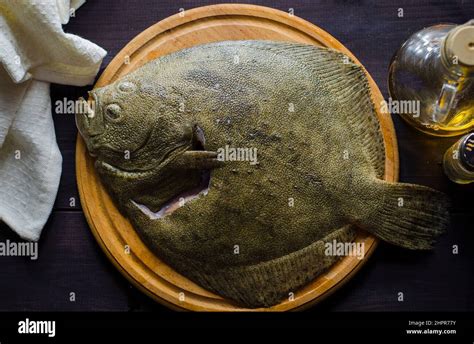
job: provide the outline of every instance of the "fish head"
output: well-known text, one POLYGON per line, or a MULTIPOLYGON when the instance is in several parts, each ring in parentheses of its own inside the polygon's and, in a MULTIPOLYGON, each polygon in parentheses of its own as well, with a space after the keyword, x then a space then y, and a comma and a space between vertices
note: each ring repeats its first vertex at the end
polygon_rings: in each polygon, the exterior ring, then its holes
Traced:
POLYGON ((161 163, 175 153, 184 151, 192 145, 193 137, 193 128, 184 121, 176 106, 167 103, 166 99, 161 98, 149 92, 153 85, 148 84, 144 86, 141 81, 136 78, 125 77, 109 85, 89 91, 89 101, 80 100, 81 105, 76 117, 76 122, 78 129, 86 144, 89 152, 100 163, 104 163, 122 171, 146 171, 161 163))

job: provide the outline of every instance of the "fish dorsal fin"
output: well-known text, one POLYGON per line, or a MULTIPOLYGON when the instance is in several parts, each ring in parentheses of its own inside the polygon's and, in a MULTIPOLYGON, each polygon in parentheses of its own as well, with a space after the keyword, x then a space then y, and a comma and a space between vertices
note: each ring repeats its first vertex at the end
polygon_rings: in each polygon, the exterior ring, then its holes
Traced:
POLYGON ((360 142, 361 148, 365 153, 372 166, 377 177, 382 178, 385 170, 385 150, 383 138, 366 74, 363 68, 357 64, 348 56, 335 50, 304 44, 287 42, 265 41, 253 41, 230 41, 218 43, 224 45, 239 47, 246 46, 252 48, 270 51, 278 55, 292 60, 310 70, 321 87, 331 94, 337 95, 340 105, 353 115, 345 119, 355 136, 355 142, 360 142))

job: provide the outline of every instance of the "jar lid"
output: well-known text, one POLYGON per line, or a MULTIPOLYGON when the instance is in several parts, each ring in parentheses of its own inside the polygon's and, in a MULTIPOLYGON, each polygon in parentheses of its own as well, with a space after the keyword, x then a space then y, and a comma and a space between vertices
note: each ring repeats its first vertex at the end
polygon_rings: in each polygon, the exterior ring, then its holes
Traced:
POLYGON ((461 143, 459 151, 462 163, 470 170, 474 170, 474 133, 470 133, 472 134, 467 135, 465 139, 461 143))
POLYGON ((474 19, 473 19, 462 25, 457 26, 450 31, 446 39, 446 43, 445 47, 449 55, 447 56, 456 57, 459 64, 462 64, 467 66, 474 67, 474 19))

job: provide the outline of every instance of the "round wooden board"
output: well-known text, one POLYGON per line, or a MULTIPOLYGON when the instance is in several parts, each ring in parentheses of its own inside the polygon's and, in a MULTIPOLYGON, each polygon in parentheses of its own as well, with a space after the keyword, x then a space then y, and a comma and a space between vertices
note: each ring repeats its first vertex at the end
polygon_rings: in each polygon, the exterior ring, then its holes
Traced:
MULTIPOLYGON (((339 42, 325 31, 306 21, 284 12, 261 6, 234 4, 223 4, 197 8, 174 15, 152 26, 133 39, 112 61, 98 80, 96 87, 104 86, 155 58, 192 46, 215 41, 253 39, 293 41, 333 48, 350 56, 358 63, 357 59, 339 42)), ((94 169, 94 161, 88 154, 82 138, 78 136, 76 156, 77 182, 84 212, 95 238, 114 265, 136 286, 154 299, 172 308, 199 311, 249 311, 205 290, 176 272, 154 255, 142 242, 128 221, 119 212, 102 186, 94 169), (130 249, 128 254, 126 247, 130 249)), ((360 231, 356 240, 365 244, 365 259, 359 260, 355 257, 345 257, 335 264, 325 273, 297 292, 292 301, 287 300, 271 308, 257 309, 257 311, 281 311, 301 309, 323 299, 333 292, 358 271, 372 253, 377 243, 376 239, 365 232, 360 231)), ((385 180, 398 181, 398 153, 396 136, 390 116, 378 113, 384 137, 386 150, 386 167, 385 180)), ((375 104, 380 104, 383 98, 376 84, 369 75, 370 84, 375 104)))

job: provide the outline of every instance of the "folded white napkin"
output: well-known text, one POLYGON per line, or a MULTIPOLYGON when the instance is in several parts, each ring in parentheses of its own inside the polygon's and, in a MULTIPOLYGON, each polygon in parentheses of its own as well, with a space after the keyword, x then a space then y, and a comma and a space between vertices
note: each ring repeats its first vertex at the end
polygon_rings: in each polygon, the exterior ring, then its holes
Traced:
POLYGON ((64 32, 62 26, 84 1, 64 0, 0 0, 0 194, 0 219, 23 238, 27 240, 38 240, 42 230, 51 212, 58 188, 62 165, 62 159, 56 141, 52 118, 49 86, 50 82, 79 86, 91 84, 107 51, 84 39, 64 32))

